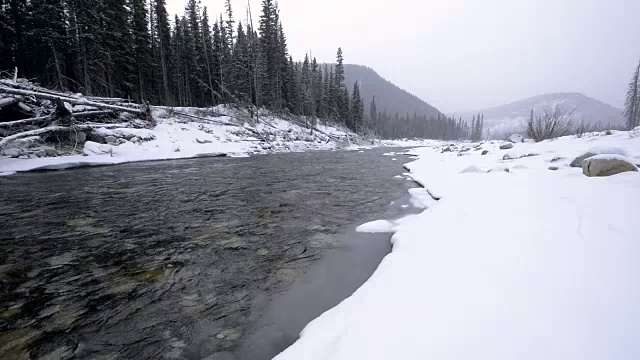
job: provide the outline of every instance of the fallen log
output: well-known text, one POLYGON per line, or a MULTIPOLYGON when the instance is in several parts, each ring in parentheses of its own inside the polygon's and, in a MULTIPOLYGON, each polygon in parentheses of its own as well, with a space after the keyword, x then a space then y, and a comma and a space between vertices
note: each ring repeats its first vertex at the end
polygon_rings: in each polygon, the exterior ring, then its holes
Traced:
POLYGON ((53 131, 69 130, 69 127, 57 126, 52 126, 48 127, 24 132, 5 137, 0 142, 0 148, 4 147, 9 143, 16 140, 27 137, 32 136, 39 135, 53 131))
POLYGON ((221 125, 225 125, 229 126, 240 127, 239 125, 222 121, 216 120, 211 119, 198 116, 180 112, 175 111, 174 114, 185 117, 192 118, 205 121, 210 122, 221 125))
POLYGON ((0 108, 12 105, 18 102, 18 100, 12 97, 6 97, 8 98, 4 98, 0 99, 0 108))
POLYGON ((42 117, 38 117, 32 118, 13 121, 0 123, 0 127, 10 127, 16 125, 28 124, 29 123, 44 121, 48 120, 52 120, 54 118, 51 116, 44 116, 42 117))
POLYGON ((4 92, 15 95, 31 96, 48 100, 57 101, 61 101, 76 105, 84 105, 102 109, 106 109, 115 111, 126 112, 144 116, 148 116, 145 111, 138 109, 134 109, 126 107, 101 103, 79 98, 72 98, 67 96, 57 95, 35 91, 17 89, 4 86, 0 86, 0 92, 4 92))

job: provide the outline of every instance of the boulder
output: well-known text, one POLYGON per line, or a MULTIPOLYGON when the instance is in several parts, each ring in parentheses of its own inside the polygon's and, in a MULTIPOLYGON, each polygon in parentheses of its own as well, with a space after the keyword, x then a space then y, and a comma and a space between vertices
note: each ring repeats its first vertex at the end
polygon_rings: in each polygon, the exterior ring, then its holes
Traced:
POLYGON ((43 147, 42 150, 44 150, 46 156, 56 156, 57 154, 57 150, 55 148, 51 147, 43 147))
POLYGON ((87 135, 85 132, 81 131, 76 131, 78 132, 72 132, 71 135, 71 141, 76 143, 79 144, 83 144, 85 143, 87 139, 87 135))
POLYGON ((550 166, 548 169, 552 171, 556 171, 560 169, 559 168, 555 166, 550 166))
POLYGON ((10 149, 5 149, 3 152, 4 155, 13 158, 17 158, 22 154, 22 150, 17 148, 8 148, 10 149))
POLYGON ((37 157, 46 157, 46 152, 42 149, 38 150, 34 153, 37 157))
POLYGON ((507 139, 512 143, 522 143, 524 140, 523 136, 519 134, 513 134, 507 139))
POLYGON ((27 154, 23 154, 18 157, 20 159, 28 159, 31 157, 27 154))
POLYGON ((476 166, 470 166, 459 172, 462 173, 482 173, 483 171, 483 170, 476 166))
POLYGON ((510 171, 508 167, 504 167, 498 166, 493 168, 488 171, 487 172, 487 173, 500 172, 505 172, 509 173, 510 171))
POLYGON ((583 162, 583 174, 590 177, 600 177, 609 176, 624 172, 638 172, 638 167, 626 157, 621 155, 605 154, 590 157, 583 162))
POLYGON ((105 137, 105 140, 107 144, 112 144, 116 143, 117 139, 115 136, 110 135, 105 137))
POLYGON ((583 165, 584 160, 597 155, 597 154, 589 152, 587 152, 577 157, 571 162, 570 166, 573 167, 582 167, 583 165))
POLYGON ((441 152, 441 153, 450 152, 452 151, 450 147, 448 147, 444 148, 441 152))
POLYGON ((500 145, 500 149, 502 150, 506 150, 511 149, 514 147, 513 143, 505 143, 507 144, 500 145))
POLYGON ((483 156, 488 154, 490 152, 488 150, 484 150, 481 155, 483 155, 483 156))

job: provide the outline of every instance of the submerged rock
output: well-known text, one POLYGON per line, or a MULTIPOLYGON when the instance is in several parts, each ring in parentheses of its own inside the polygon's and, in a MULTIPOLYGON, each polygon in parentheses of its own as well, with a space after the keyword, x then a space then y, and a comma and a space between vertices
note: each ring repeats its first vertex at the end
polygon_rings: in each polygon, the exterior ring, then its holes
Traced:
POLYGON ((590 177, 598 177, 609 176, 624 172, 638 172, 638 167, 627 158, 620 155, 614 155, 607 154, 603 155, 599 155, 588 158, 583 163, 583 174, 590 177))

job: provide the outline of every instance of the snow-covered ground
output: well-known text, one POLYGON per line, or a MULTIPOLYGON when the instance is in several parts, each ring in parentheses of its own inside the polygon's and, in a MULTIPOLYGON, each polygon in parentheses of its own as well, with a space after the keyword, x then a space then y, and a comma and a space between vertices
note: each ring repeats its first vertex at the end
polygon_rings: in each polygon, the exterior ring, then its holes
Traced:
MULTIPOLYGON (((318 124, 316 128, 322 131, 312 133, 302 124, 298 124, 269 116, 263 116, 258 124, 254 125, 235 119, 232 111, 221 107, 210 109, 179 108, 171 109, 158 108, 153 111, 158 123, 154 129, 139 129, 110 126, 93 131, 104 139, 108 137, 117 141, 106 144, 88 141, 84 144, 80 144, 78 154, 53 157, 12 158, 0 155, 0 175, 8 175, 18 172, 42 169, 61 169, 82 166, 115 164, 139 161, 175 159, 214 156, 244 156, 255 154, 281 152, 295 152, 311 150, 331 150, 335 149, 356 150, 373 146, 417 146, 422 143, 418 141, 369 141, 361 139, 356 140, 354 134, 341 127, 318 124), (206 121, 192 117, 178 115, 178 112, 210 120, 206 121), (224 116, 209 116, 214 112, 224 116)), ((22 142, 27 146, 29 141, 39 140, 30 138, 22 142)))
POLYGON ((623 153, 636 164, 640 164, 640 134, 635 133, 589 134, 582 138, 567 137, 540 143, 519 143, 509 150, 499 150, 500 143, 456 144, 450 152, 441 152, 446 144, 434 141, 428 147, 411 150, 419 159, 406 165, 414 180, 424 185, 426 190, 412 190, 428 207, 423 213, 392 222, 366 223, 360 231, 387 231, 393 226, 393 251, 382 262, 372 277, 350 297, 309 324, 295 344, 278 356, 276 360, 427 359, 559 359, 640 359, 640 353, 640 236, 640 172, 628 172, 606 177, 586 177, 580 169, 568 166, 575 157, 591 149, 595 153, 623 153), (427 191, 440 201, 426 201, 424 196, 427 191))

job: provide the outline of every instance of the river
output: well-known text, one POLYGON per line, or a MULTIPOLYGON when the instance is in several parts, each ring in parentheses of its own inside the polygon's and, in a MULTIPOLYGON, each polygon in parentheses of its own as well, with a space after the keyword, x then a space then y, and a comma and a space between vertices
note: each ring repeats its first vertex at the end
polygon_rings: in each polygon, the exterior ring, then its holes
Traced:
POLYGON ((26 173, 0 178, 0 358, 15 359, 268 359, 292 343, 304 324, 345 298, 368 278, 384 255, 390 251, 389 235, 362 235, 352 231, 357 223, 403 215, 411 182, 394 176, 401 174, 405 156, 382 156, 392 149, 375 149, 362 152, 330 151, 268 155, 231 159, 217 158, 137 163, 53 172, 26 173))

